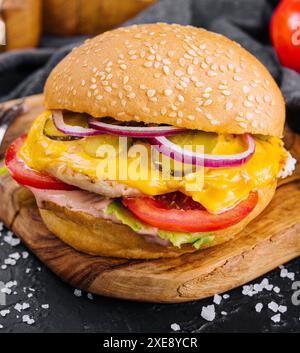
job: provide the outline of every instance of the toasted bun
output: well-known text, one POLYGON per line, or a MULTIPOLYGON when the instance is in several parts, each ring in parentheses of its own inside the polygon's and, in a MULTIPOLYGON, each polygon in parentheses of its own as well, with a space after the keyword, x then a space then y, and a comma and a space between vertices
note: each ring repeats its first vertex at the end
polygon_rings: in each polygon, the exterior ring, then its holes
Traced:
POLYGON ((81 46, 73 50, 52 72, 45 86, 45 103, 48 109, 58 109, 90 114, 95 117, 110 116, 122 121, 134 120, 149 123, 162 123, 182 127, 220 133, 234 133, 239 134, 247 132, 282 137, 285 115, 284 100, 278 87, 265 67, 252 55, 236 43, 221 35, 189 26, 173 25, 160 23, 130 26, 107 32, 87 41, 81 46))
MULTIPOLYGON (((45 202, 40 210, 42 218, 48 229, 63 241, 79 251, 93 255, 137 259, 149 259, 179 256, 183 254, 197 251, 191 246, 185 246, 180 249, 172 246, 166 247, 148 242, 142 235, 137 234, 128 227, 124 225, 116 224, 102 219, 96 218, 88 214, 80 212, 76 212, 51 202, 45 202)), ((271 200, 274 194, 276 187, 276 183, 272 184, 259 190, 259 200, 254 210, 244 219, 239 223, 229 228, 214 233, 214 240, 202 248, 214 246, 230 240, 244 229, 249 222, 260 214, 271 200)))

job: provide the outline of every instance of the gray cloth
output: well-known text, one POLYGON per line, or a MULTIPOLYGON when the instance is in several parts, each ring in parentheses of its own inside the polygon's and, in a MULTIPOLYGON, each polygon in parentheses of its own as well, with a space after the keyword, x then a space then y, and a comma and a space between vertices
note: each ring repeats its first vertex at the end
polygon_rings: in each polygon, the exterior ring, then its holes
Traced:
MULTIPOLYGON (((300 75, 294 71, 282 67, 278 61, 269 39, 269 20, 277 1, 264 0, 159 0, 156 4, 150 7, 136 17, 125 24, 161 22, 189 24, 221 33, 238 42, 262 61, 267 67, 281 88, 286 100, 289 120, 292 126, 297 127, 297 115, 300 115, 300 75)), ((26 96, 42 92, 45 81, 51 70, 73 47, 82 43, 84 37, 63 38, 43 37, 38 49, 18 51, 0 55, 0 101, 26 96)))

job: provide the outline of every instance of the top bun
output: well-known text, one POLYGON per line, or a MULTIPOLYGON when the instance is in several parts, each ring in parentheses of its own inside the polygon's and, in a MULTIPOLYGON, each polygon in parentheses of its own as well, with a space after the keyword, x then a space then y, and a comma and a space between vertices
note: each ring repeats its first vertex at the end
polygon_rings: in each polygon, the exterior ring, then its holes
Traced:
POLYGON ((147 123, 162 123, 192 129, 222 133, 242 134, 246 132, 256 134, 282 136, 285 117, 285 106, 281 92, 268 71, 256 58, 238 44, 221 35, 190 26, 172 25, 159 23, 130 26, 107 32, 87 41, 81 46, 75 49, 57 65, 50 75, 45 87, 45 104, 48 109, 58 109, 90 114, 95 117, 111 116, 121 121, 137 120, 147 123))

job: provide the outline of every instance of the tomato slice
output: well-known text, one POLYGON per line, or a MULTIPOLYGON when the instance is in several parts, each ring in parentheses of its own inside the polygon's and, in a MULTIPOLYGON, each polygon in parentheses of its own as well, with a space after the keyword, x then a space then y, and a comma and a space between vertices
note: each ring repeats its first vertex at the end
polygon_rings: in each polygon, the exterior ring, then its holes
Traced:
POLYGON ((5 155, 5 163, 12 177, 20 184, 40 189, 70 190, 77 189, 70 185, 64 183, 60 181, 54 177, 46 173, 40 172, 30 168, 18 157, 17 153, 26 138, 26 135, 22 135, 9 145, 5 155))
POLYGON ((258 192, 251 192, 246 200, 242 201, 233 208, 220 214, 211 214, 198 203, 192 200, 192 198, 184 195, 181 193, 177 192, 156 197, 123 198, 123 204, 130 209, 135 216, 146 224, 165 230, 187 232, 204 232, 217 230, 227 228, 239 222, 249 214, 254 208, 258 201, 258 192))

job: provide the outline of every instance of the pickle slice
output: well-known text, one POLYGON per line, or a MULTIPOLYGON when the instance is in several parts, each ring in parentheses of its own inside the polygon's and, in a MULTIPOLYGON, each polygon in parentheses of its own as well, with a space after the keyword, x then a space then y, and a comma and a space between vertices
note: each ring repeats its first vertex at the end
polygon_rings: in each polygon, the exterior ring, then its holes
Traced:
MULTIPOLYGON (((58 141, 72 141, 81 139, 84 137, 70 136, 59 131, 55 126, 52 120, 52 118, 49 118, 45 123, 43 132, 45 136, 53 140, 58 141)), ((65 123, 70 125, 77 126, 88 127, 87 119, 85 115, 73 113, 65 113, 64 115, 64 119, 65 123)))

